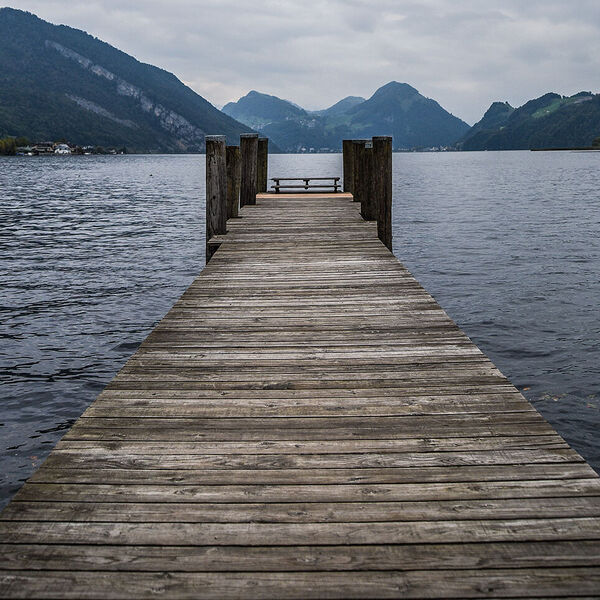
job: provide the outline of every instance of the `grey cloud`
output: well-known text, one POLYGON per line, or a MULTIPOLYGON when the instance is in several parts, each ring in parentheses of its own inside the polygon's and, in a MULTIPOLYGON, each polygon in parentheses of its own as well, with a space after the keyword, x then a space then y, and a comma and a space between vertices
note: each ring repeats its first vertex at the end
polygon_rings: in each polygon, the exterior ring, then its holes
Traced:
POLYGON ((600 2, 596 0, 484 0, 255 0, 249 3, 236 0, 142 0, 91 0, 79 4, 69 0, 21 0, 8 3, 13 7, 31 11, 48 20, 84 29, 142 60, 170 70, 213 103, 221 105, 254 89, 288 98, 308 108, 322 108, 347 95, 370 95, 377 87, 391 80, 406 81, 439 102, 447 109, 471 123, 477 120, 493 100, 507 100, 516 105, 548 91, 571 94, 582 89, 600 90, 600 2))

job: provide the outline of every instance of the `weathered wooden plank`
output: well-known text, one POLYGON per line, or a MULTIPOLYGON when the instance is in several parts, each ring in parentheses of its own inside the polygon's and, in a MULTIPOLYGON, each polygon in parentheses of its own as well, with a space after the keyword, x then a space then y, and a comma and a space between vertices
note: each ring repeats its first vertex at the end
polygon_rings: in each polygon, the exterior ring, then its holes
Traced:
MULTIPOLYGON (((338 427, 331 429, 299 428, 273 429, 266 426, 259 429, 247 430, 241 427, 236 430, 199 429, 202 419, 191 421, 188 428, 181 426, 164 428, 163 423, 151 426, 150 419, 140 419, 137 427, 95 427, 91 424, 77 423, 65 436, 65 440, 144 441, 170 441, 175 437, 180 441, 226 441, 301 440, 305 441, 362 439, 369 440, 403 438, 422 438, 427 431, 421 428, 409 430, 392 427, 376 428, 351 426, 346 428, 338 427)), ((494 436, 536 434, 550 434, 553 430, 547 423, 539 421, 527 423, 472 425, 464 424, 459 427, 447 428, 441 423, 435 427, 430 428, 427 432, 436 437, 447 435, 451 437, 494 436)), ((164 424, 168 424, 171 420, 164 419, 164 424)), ((215 423, 205 422, 209 427, 215 423)), ((85 419, 86 423, 92 419, 85 419)))
MULTIPOLYGON (((431 432, 438 427, 448 434, 453 430, 461 430, 479 426, 480 427, 499 425, 522 425, 527 426, 540 424, 548 425, 537 412, 505 412, 499 415, 494 413, 470 415, 468 419, 461 415, 413 415, 358 417, 353 416, 327 417, 219 417, 218 426, 221 431, 245 431, 271 429, 293 429, 333 431, 337 429, 353 428, 358 431, 362 428, 374 431, 379 429, 394 431, 398 435, 405 431, 412 433, 416 430, 431 432)), ((101 417, 87 417, 76 422, 78 428, 92 427, 109 429, 116 428, 120 429, 173 428, 180 431, 189 428, 207 431, 214 428, 215 422, 212 418, 167 417, 125 418, 101 417)))
POLYGON ((594 476, 594 472, 584 463, 537 464, 527 465, 501 465, 411 468, 412 467, 353 469, 258 469, 195 469, 191 468, 173 469, 127 467, 127 460, 121 460, 122 466, 99 467, 92 469, 63 467, 59 468, 48 467, 36 473, 28 481, 33 483, 102 484, 143 484, 149 480, 156 484, 171 485, 273 485, 366 484, 387 484, 433 482, 476 482, 506 480, 516 481, 534 479, 574 479, 594 476))
POLYGON ((6 543, 29 543, 87 544, 162 545, 230 545, 261 546, 269 544, 287 546, 315 544, 336 545, 349 544, 454 543, 495 542, 508 541, 597 540, 600 544, 600 519, 583 517, 571 518, 559 518, 468 520, 403 522, 317 523, 140 523, 122 522, 116 523, 24 521, 0 522, 0 538, 6 543))
POLYGON ((99 484, 42 484, 28 483, 14 496, 17 501, 114 502, 135 502, 209 503, 220 502, 251 503, 296 502, 380 502, 440 500, 498 499, 509 498, 545 498, 600 495, 600 481, 591 473, 584 479, 550 479, 506 481, 486 481, 450 483, 364 484, 358 483, 343 485, 336 484, 326 485, 209 485, 99 484))
POLYGON ((365 404, 389 401, 391 403, 397 402, 416 403, 465 401, 474 403, 495 401, 499 403, 523 401, 523 397, 507 382, 497 385, 467 386, 441 385, 419 388, 372 388, 359 385, 354 388, 337 388, 297 390, 279 389, 255 390, 187 390, 177 389, 160 391, 138 390, 123 390, 105 389, 98 397, 98 401, 141 400, 163 400, 176 399, 182 402, 196 400, 199 404, 212 401, 269 402, 307 402, 312 400, 319 405, 328 401, 336 402, 358 400, 363 400, 365 404))
POLYGON ((470 414, 468 419, 459 414, 377 417, 275 417, 219 418, 217 428, 214 419, 198 418, 126 418, 89 417, 80 419, 65 436, 66 440, 82 439, 145 440, 150 441, 167 440, 174 438, 180 441, 203 440, 221 441, 300 440, 371 439, 421 438, 426 433, 433 437, 462 437, 506 435, 551 434, 553 429, 536 413, 517 412, 504 414, 490 413, 470 414))
POLYGON ((63 454, 54 454, 45 461, 45 468, 72 468, 94 469, 115 468, 138 469, 294 469, 363 469, 409 467, 413 469, 420 467, 441 467, 503 465, 526 465, 554 463, 584 463, 583 459, 572 449, 541 449, 539 450, 517 450, 468 452, 390 453, 314 454, 278 455, 274 454, 234 455, 192 455, 184 454, 133 456, 116 452, 111 456, 93 457, 85 450, 63 454))
POLYGON ((443 501, 307 503, 190 504, 176 505, 170 503, 46 502, 12 502, 0 516, 0 520, 81 522, 202 523, 212 522, 219 523, 306 523, 435 521, 503 519, 567 518, 575 513, 580 517, 600 517, 600 496, 545 498, 542 504, 538 498, 443 501))
POLYGON ((172 439, 169 444, 126 440, 118 442, 63 440, 58 442, 53 454, 78 453, 84 448, 90 457, 110 455, 116 453, 154 455, 178 453, 185 454, 247 455, 254 454, 264 455, 273 454, 353 453, 372 452, 382 453, 393 452, 431 452, 495 450, 509 449, 568 448, 567 444, 556 434, 551 435, 537 435, 451 438, 407 438, 372 440, 322 440, 314 442, 297 440, 287 441, 274 441, 244 442, 240 441, 226 442, 184 442, 172 439))
POLYGON ((142 356, 134 358, 120 371, 120 377, 130 374, 143 374, 147 372, 169 373, 173 371, 188 373, 202 373, 206 371, 219 374, 229 371, 241 372, 244 376, 249 371, 259 370, 267 374, 287 374, 319 372, 336 374, 349 367, 361 373, 376 375, 382 373, 402 374, 422 371, 429 368, 444 372, 450 370, 468 373, 477 372, 498 374, 498 372, 487 359, 473 355, 442 354, 441 356, 403 357, 372 358, 356 359, 350 357, 339 359, 305 360, 291 359, 262 359, 259 354, 253 358, 245 360, 243 368, 235 360, 222 360, 218 357, 196 359, 164 358, 158 359, 142 356))
POLYGON ((233 599, 254 598, 258 600, 275 598, 304 600, 326 598, 334 599, 433 598, 501 598, 590 596, 595 598, 600 584, 600 571, 596 568, 489 569, 399 572, 359 571, 344 572, 226 573, 162 573, 101 572, 87 571, 8 571, 0 575, 0 583, 10 598, 33 598, 120 599, 124 597, 154 598, 159 594, 172 598, 199 600, 212 598, 233 599))
POLYGON ((580 540, 576 542, 514 542, 461 544, 459 553, 455 544, 433 544, 313 546, 295 546, 292 553, 286 546, 172 546, 60 545, 24 545, 0 544, 0 561, 4 570, 62 570, 67 563, 71 570, 148 572, 169 570, 179 572, 233 571, 237 572, 284 571, 391 571, 487 569, 550 568, 600 566, 600 545, 595 541, 580 540))
POLYGON ((280 400, 272 401, 231 400, 222 401, 206 399, 202 404, 192 400, 185 401, 178 398, 164 398, 153 400, 143 400, 131 399, 125 404, 122 399, 98 400, 85 413, 85 417, 214 417, 308 416, 323 416, 327 415, 344 416, 360 415, 369 416, 391 416, 405 414, 469 414, 499 412, 530 412, 534 410, 531 406, 523 401, 501 401, 494 399, 487 402, 466 401, 410 402, 383 398, 380 402, 367 401, 363 403, 346 398, 336 401, 332 400, 317 404, 308 400, 284 401, 280 400))
POLYGON ((345 387, 372 378, 374 385, 379 381, 378 387, 400 387, 402 381, 439 381, 468 382, 479 381, 492 383, 502 383, 507 380, 493 367, 483 362, 456 368, 446 364, 435 369, 435 363, 431 365, 408 365, 405 369, 393 364, 380 371, 366 367, 353 369, 336 367, 324 368, 320 371, 318 365, 307 365, 296 368, 275 365, 255 370, 251 365, 232 369, 230 365, 208 369, 200 367, 186 367, 170 369, 166 367, 148 368, 124 367, 115 378, 115 384, 152 381, 173 382, 198 381, 198 385, 214 382, 228 383, 257 381, 275 384, 280 381, 297 381, 298 386, 304 389, 329 383, 330 387, 336 383, 338 387, 345 387), (390 381, 395 383, 382 386, 390 381))

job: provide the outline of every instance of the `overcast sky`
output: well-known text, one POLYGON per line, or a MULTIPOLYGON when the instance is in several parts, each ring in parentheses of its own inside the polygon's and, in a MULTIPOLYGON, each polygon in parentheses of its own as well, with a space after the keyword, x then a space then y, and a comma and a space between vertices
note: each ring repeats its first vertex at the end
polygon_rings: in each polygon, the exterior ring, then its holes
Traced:
POLYGON ((582 90, 600 91, 600 0, 145 0, 9 0, 5 5, 33 12, 45 20, 83 29, 141 60, 171 71, 209 101, 220 107, 254 89, 289 99, 308 109, 323 108, 348 95, 369 96, 380 86, 392 80, 409 83, 470 124, 478 120, 493 100, 506 100, 517 106, 548 91, 569 95, 582 90))

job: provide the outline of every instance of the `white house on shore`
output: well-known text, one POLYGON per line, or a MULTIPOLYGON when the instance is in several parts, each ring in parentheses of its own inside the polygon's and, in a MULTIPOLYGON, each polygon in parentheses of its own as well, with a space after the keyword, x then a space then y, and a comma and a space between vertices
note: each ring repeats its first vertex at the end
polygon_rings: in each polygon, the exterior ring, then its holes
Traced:
POLYGON ((66 144, 62 144, 62 143, 57 145, 54 151, 55 154, 62 155, 67 155, 72 153, 71 148, 66 144))

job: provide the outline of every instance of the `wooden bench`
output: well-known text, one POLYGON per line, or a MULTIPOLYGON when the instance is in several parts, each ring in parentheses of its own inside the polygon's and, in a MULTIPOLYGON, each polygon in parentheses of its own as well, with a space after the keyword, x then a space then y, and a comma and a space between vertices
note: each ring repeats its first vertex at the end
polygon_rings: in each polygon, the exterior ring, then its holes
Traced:
POLYGON ((277 194, 282 190, 303 190, 308 191, 313 190, 332 189, 336 193, 341 191, 340 177, 309 177, 305 178, 273 178, 270 180, 274 182, 272 188, 277 194), (281 184, 282 180, 284 182, 295 182, 297 183, 281 184), (312 183, 310 182, 328 182, 330 183, 312 183))

